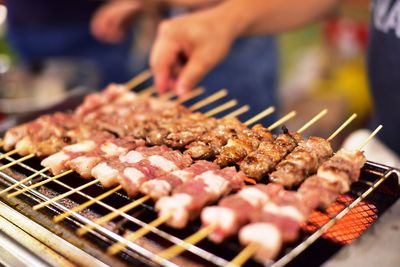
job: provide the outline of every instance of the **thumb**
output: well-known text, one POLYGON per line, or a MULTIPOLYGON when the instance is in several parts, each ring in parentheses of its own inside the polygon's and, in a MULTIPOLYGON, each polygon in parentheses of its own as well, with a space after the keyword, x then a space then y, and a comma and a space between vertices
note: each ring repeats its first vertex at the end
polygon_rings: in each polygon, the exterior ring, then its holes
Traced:
POLYGON ((169 81, 173 79, 171 71, 172 66, 174 65, 176 60, 176 56, 179 50, 175 43, 171 41, 163 39, 164 38, 156 39, 151 52, 150 63, 152 71, 154 75, 156 87, 160 93, 166 92, 169 88, 169 81))
POLYGON ((201 81, 209 71, 219 63, 225 54, 218 55, 218 53, 210 52, 211 50, 204 48, 195 50, 189 57, 188 61, 181 71, 179 75, 175 90, 178 95, 182 95, 186 93, 195 87, 199 81, 201 81))

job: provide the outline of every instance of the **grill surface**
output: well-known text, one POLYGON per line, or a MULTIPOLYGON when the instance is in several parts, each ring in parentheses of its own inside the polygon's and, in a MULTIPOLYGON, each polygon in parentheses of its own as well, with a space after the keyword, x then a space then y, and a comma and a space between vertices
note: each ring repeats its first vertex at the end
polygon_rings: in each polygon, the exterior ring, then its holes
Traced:
MULTIPOLYGON (((137 230, 156 218, 156 214, 150 201, 122 214, 105 226, 94 225, 93 220, 109 213, 131 202, 122 192, 117 192, 82 211, 74 214, 63 221, 61 225, 52 223, 51 217, 64 212, 101 194, 106 191, 99 185, 93 185, 68 197, 52 204, 38 213, 31 210, 30 206, 47 200, 88 182, 75 174, 71 174, 24 193, 20 198, 23 202, 28 204, 24 211, 29 216, 60 236, 60 231, 72 243, 98 258, 109 264, 126 263, 137 265, 161 265, 170 266, 183 265, 187 266, 206 265, 224 266, 242 250, 236 238, 232 238, 218 246, 206 240, 196 245, 187 245, 187 251, 182 256, 169 260, 161 259, 155 255, 164 249, 181 242, 185 238, 200 229, 200 224, 197 220, 185 229, 179 231, 166 227, 153 228, 151 233, 134 242, 129 242, 124 238, 124 234, 137 230), (116 242, 122 242, 128 246, 118 255, 119 259, 106 256, 100 252, 116 242), (96 227, 86 235, 84 240, 92 243, 82 245, 82 239, 74 235, 74 230, 85 224, 92 225, 96 227)), ((294 266, 316 266, 321 264, 345 245, 349 244, 360 236, 389 207, 399 198, 399 176, 397 170, 376 163, 368 162, 363 168, 360 181, 354 184, 350 193, 343 195, 326 210, 314 212, 302 229, 301 237, 297 242, 286 245, 275 262, 270 262, 266 265, 281 266, 285 265, 294 266)), ((41 169, 38 159, 31 159, 0 172, 0 188, 9 186, 41 169)), ((1 196, 4 202, 17 208, 11 199, 1 196)), ((42 174, 31 183, 35 183, 48 177, 42 174)), ((8 157, 1 164, 6 164, 16 159, 8 157)), ((261 265, 253 261, 249 261, 246 265, 253 266, 261 265)))

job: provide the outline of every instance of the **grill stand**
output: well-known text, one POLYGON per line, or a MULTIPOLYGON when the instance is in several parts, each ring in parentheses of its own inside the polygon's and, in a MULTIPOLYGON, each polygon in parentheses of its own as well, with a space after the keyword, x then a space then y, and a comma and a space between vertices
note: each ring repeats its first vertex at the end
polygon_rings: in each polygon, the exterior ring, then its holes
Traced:
POLYGON ((57 266, 72 266, 76 265, 101 267, 108 266, 70 243, 31 220, 27 217, 16 211, 4 203, 0 201, 0 246, 6 246, 7 253, 0 253, 0 260, 7 261, 8 256, 13 256, 26 266, 50 265, 57 266))

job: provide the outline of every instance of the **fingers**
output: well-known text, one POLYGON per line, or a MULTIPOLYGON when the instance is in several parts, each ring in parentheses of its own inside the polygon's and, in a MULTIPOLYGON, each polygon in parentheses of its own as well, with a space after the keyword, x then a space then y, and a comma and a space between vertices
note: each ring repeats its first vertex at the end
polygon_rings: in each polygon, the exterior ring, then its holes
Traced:
POLYGON ((124 36, 124 33, 122 29, 122 16, 115 16, 113 10, 107 9, 103 9, 98 12, 94 17, 91 24, 91 32, 98 40, 109 43, 116 43, 121 42, 124 36))
POLYGON ((99 9, 95 14, 91 22, 91 31, 94 36, 101 41, 109 43, 119 43, 124 39, 126 31, 129 25, 133 20, 135 14, 139 12, 142 7, 141 3, 136 0, 120 0, 116 1, 112 1, 99 8, 99 9))
POLYGON ((182 7, 189 8, 203 7, 206 6, 214 5, 222 1, 223 0, 162 0, 172 6, 182 7))
POLYGON ((199 81, 220 61, 224 58, 228 51, 233 39, 215 26, 216 17, 219 21, 220 16, 215 16, 206 12, 198 13, 184 16, 165 21, 159 26, 159 30, 151 54, 150 62, 155 79, 155 84, 159 92, 163 93, 169 89, 173 89, 178 95, 182 95, 194 88, 199 81), (184 58, 184 63, 181 59, 184 58))
POLYGON ((179 51, 179 43, 172 39, 168 33, 169 29, 167 24, 163 23, 159 26, 159 31, 151 52, 150 64, 152 69, 153 74, 155 78, 155 85, 160 93, 164 93, 171 88, 170 85, 173 84, 172 69, 176 62, 179 51))
POLYGON ((211 51, 205 48, 199 47, 193 51, 193 52, 189 57, 188 61, 179 74, 178 79, 175 90, 178 95, 183 95, 187 93, 194 88, 199 81, 203 79, 206 74, 219 62, 220 57, 215 54, 211 49, 211 51))

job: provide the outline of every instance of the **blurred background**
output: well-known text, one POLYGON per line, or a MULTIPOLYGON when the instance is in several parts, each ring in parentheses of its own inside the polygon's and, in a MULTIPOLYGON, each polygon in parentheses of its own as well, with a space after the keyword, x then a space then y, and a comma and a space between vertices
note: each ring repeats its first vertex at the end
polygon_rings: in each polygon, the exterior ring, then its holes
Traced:
MULTIPOLYGON (((369 92, 365 61, 365 53, 368 39, 369 7, 369 1, 349 0, 342 2, 341 6, 335 10, 321 22, 297 31, 279 36, 280 52, 280 81, 279 92, 283 107, 283 114, 292 110, 298 110, 298 116, 303 117, 289 122, 291 127, 297 128, 313 114, 324 108, 329 110, 328 116, 319 122, 319 126, 310 130, 315 134, 322 136, 328 136, 331 131, 352 113, 358 113, 358 118, 348 129, 348 133, 356 129, 367 126, 372 109, 372 105, 369 92)), ((347 134, 343 134, 336 139, 336 143, 341 143, 347 134)))
MULTIPOLYGON (((298 113, 297 118, 288 122, 289 129, 297 129, 304 122, 325 107, 329 110, 328 116, 319 122, 318 127, 313 127, 305 134, 313 134, 326 137, 353 112, 358 113, 358 119, 335 142, 337 147, 348 134, 356 129, 367 127, 372 108, 369 92, 365 64, 365 52, 368 36, 369 1, 355 0, 346 0, 322 21, 299 30, 278 36, 278 70, 279 82, 276 83, 281 116, 295 109, 298 113)), ((21 20, 19 15, 7 20, 11 12, 18 13, 11 1, 6 1, 7 8, 0 5, 0 131, 8 128, 17 121, 20 116, 35 114, 39 111, 48 110, 71 96, 81 96, 90 91, 104 88, 108 82, 123 82, 147 67, 147 55, 152 42, 157 24, 165 14, 151 7, 143 11, 139 15, 122 23, 135 25, 120 43, 118 49, 126 54, 113 54, 112 49, 88 40, 78 48, 83 51, 86 45, 93 43, 88 49, 90 55, 67 53, 61 56, 56 53, 36 58, 31 50, 26 58, 21 58, 19 50, 25 50, 19 43, 18 34, 27 36, 26 32, 11 31, 15 28, 20 29, 21 20)), ((46 38, 47 31, 29 33, 32 39, 40 39, 33 44, 46 50, 46 46, 50 46, 46 38)), ((69 21, 71 25, 78 25, 80 21, 88 23, 84 18, 74 14, 69 21)), ((61 39, 72 33, 72 26, 68 25, 70 33, 66 30, 61 39)), ((97 6, 105 1, 88 1, 97 6)), ((81 9, 91 10, 91 6, 85 6, 81 9)), ((40 26, 41 20, 33 21, 40 26)), ((28 43, 33 40, 21 40, 28 43)))

